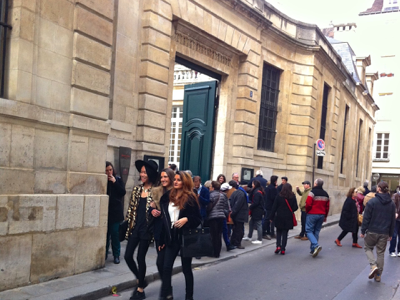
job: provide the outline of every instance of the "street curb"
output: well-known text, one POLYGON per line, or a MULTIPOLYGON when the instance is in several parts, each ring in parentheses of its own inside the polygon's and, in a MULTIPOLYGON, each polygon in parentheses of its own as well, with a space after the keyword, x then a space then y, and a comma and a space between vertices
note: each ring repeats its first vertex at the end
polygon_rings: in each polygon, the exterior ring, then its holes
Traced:
MULTIPOLYGON (((88 293, 65 299, 68 300, 90 300, 105 297, 112 295, 111 290, 115 286, 118 292, 118 293, 125 290, 136 287, 136 280, 129 280, 112 286, 110 285, 94 291, 88 292, 88 293)), ((237 258, 242 255, 250 253, 260 249, 263 247, 269 246, 275 243, 274 241, 268 239, 268 242, 262 244, 262 246, 232 255, 226 257, 220 258, 217 260, 209 262, 192 262, 192 269, 198 268, 204 266, 213 265, 228 261, 232 259, 237 258)), ((146 279, 149 284, 160 279, 158 272, 147 274, 146 279)), ((338 224, 340 220, 336 220, 331 222, 327 222, 322 225, 322 228, 327 228, 338 224)), ((174 275, 182 272, 182 266, 178 266, 173 268, 172 274, 174 275)), ((288 239, 294 238, 295 234, 289 235, 288 239)))

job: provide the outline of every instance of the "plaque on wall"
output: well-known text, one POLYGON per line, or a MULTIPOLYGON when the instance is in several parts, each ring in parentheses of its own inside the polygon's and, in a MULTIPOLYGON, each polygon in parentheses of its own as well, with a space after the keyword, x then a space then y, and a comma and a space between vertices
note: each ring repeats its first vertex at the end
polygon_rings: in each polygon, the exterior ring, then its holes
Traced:
POLYGON ((144 155, 144 161, 149 161, 151 160, 157 163, 158 166, 158 170, 156 171, 160 172, 163 168, 164 170, 165 162, 165 158, 163 157, 158 156, 154 156, 144 155))
POLYGON ((253 178, 254 174, 254 169, 246 168, 242 168, 241 173, 241 179, 240 184, 248 184, 251 179, 253 178))

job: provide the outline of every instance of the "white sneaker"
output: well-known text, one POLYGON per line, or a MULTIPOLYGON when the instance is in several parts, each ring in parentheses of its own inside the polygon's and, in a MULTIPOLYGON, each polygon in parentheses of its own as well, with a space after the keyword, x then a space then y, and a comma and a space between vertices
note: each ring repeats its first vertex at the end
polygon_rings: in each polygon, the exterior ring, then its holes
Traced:
POLYGON ((396 257, 396 253, 395 252, 391 252, 393 253, 390 253, 391 258, 392 257, 396 257))
POLYGON ((251 241, 251 238, 247 237, 242 238, 243 241, 251 241))
POLYGON ((262 241, 256 240, 251 242, 253 243, 251 244, 262 244, 262 241))
POLYGON ((400 251, 397 256, 400 257, 400 251))

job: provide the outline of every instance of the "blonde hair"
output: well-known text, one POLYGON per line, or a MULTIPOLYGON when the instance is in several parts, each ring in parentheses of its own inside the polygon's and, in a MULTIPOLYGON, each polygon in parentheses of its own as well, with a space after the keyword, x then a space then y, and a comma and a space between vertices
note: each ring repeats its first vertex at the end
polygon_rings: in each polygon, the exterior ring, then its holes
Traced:
POLYGON ((356 191, 358 193, 364 194, 363 193, 365 192, 365 188, 361 186, 357 188, 356 191))

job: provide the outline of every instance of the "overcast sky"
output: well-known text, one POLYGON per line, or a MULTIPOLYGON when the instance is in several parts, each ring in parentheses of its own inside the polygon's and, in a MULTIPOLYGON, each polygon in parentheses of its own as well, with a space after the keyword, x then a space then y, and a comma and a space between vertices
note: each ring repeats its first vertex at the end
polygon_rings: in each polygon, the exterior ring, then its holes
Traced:
POLYGON ((360 12, 364 11, 372 6, 374 0, 336 0, 332 1, 322 0, 265 0, 268 2, 291 18, 307 23, 316 24, 321 28, 329 27, 331 21, 335 24, 355 22, 357 17, 360 12))

